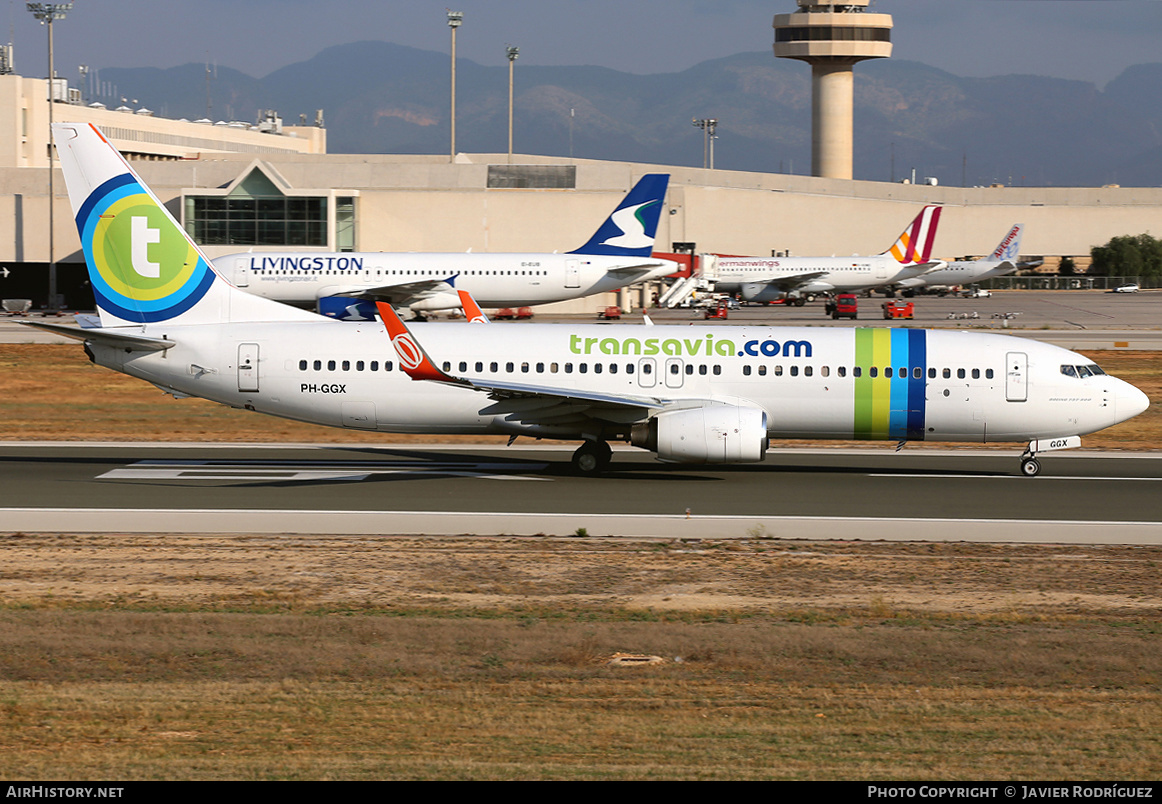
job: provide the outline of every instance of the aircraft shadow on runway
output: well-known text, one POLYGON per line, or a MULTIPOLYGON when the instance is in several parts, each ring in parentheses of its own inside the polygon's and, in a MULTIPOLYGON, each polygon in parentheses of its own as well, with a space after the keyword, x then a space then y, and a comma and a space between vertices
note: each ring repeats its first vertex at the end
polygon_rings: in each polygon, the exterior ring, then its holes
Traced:
POLYGON ((255 450, 255 457, 247 456, 245 447, 229 451, 228 457, 214 457, 221 451, 159 450, 156 456, 137 451, 130 454, 93 456, 0 456, 0 466, 10 464, 10 473, 33 471, 32 464, 94 467, 94 478, 119 485, 282 488, 331 486, 339 484, 467 478, 539 481, 564 480, 604 484, 614 482, 723 482, 743 473, 750 476, 796 474, 821 475, 898 475, 1004 477, 1015 473, 996 467, 1010 456, 955 458, 956 467, 949 467, 947 455, 942 466, 931 465, 939 456, 869 456, 805 454, 801 456, 786 453, 770 456, 763 463, 698 466, 661 463, 644 454, 617 452, 606 473, 583 479, 575 476, 566 452, 546 452, 545 458, 497 454, 503 449, 468 449, 463 452, 409 448, 338 446, 322 450, 289 448, 277 458, 262 457, 269 450, 255 450))

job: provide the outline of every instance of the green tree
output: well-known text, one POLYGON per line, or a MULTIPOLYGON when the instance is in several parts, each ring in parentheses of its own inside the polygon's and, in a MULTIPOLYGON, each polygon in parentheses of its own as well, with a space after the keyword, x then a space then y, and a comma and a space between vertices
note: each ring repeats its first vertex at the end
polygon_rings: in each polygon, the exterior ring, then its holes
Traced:
POLYGON ((1162 276, 1162 242, 1147 234, 1116 236, 1102 246, 1096 246, 1091 249, 1092 263, 1090 273, 1098 275, 1155 278, 1162 276))
POLYGON ((1060 259, 1058 269, 1058 274, 1062 276, 1073 276, 1076 272, 1076 264, 1072 257, 1068 256, 1065 256, 1060 259))

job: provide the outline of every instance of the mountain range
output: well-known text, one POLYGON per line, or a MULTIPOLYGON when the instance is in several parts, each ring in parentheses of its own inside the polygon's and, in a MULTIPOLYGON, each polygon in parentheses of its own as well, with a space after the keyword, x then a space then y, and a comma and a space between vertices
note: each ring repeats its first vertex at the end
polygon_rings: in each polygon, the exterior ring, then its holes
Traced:
MULTIPOLYGON (((916 175, 952 185, 1094 186, 1098 185, 1149 186, 1162 184, 1162 64, 1134 65, 1102 89, 1088 82, 1024 75, 966 79, 921 63, 888 59, 860 63, 855 70, 855 178, 884 181, 916 175)), ((690 122, 696 117, 718 119, 715 164, 719 169, 806 174, 810 171, 811 84, 808 66, 765 53, 744 53, 703 62, 682 72, 642 75, 593 66, 543 67, 515 63, 514 150, 518 153, 694 166, 703 164, 703 133, 690 122)), ((215 68, 208 82, 205 64, 191 64, 169 69, 102 69, 101 80, 116 84, 119 93, 168 117, 205 118, 209 94, 212 119, 256 121, 262 109, 277 109, 289 124, 324 110, 331 153, 447 153, 449 146, 449 58, 445 54, 382 42, 360 42, 325 49, 314 56, 257 79, 226 67, 215 68)), ((507 149, 508 69, 457 59, 457 151, 473 153, 504 153, 507 149)))

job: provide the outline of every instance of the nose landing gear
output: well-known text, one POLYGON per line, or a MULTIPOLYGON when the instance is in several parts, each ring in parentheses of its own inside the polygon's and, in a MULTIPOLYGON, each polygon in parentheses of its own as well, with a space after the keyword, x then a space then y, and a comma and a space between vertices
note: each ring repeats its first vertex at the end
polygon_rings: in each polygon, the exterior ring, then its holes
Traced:
POLYGON ((1029 477, 1035 477, 1040 473, 1041 467, 1039 462, 1031 455, 1026 456, 1022 456, 1020 467, 1022 475, 1029 477))

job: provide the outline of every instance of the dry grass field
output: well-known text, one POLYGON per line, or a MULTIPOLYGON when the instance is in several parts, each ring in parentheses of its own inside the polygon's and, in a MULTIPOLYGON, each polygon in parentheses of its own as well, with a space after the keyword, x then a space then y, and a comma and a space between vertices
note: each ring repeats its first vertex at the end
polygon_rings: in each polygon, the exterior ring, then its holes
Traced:
MULTIPOLYGON (((931 544, 813 543, 758 538, 726 542, 526 538, 364 538, 5 533, 0 523, 0 773, 10 779, 546 779, 1153 780, 1162 775, 1162 547, 931 544), (661 657, 657 665, 612 666, 617 652, 661 657)), ((146 384, 90 366, 73 346, 0 346, 0 439, 332 441, 367 437, 255 416, 194 400, 173 401, 146 384)), ((1101 365, 1160 399, 1160 358, 1149 352, 1095 355, 1101 365)), ((1084 444, 1114 448, 1158 448, 1157 404, 1145 415, 1084 444)))

